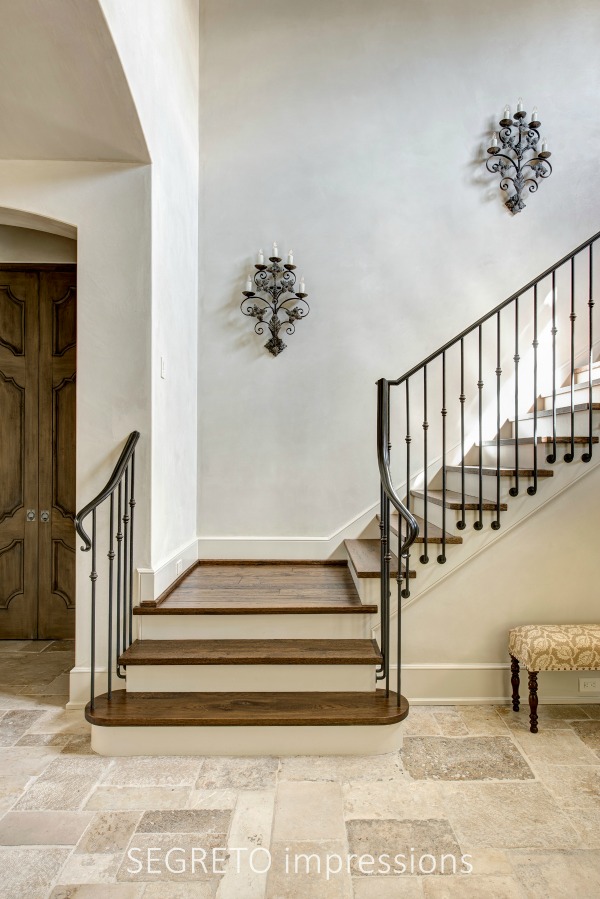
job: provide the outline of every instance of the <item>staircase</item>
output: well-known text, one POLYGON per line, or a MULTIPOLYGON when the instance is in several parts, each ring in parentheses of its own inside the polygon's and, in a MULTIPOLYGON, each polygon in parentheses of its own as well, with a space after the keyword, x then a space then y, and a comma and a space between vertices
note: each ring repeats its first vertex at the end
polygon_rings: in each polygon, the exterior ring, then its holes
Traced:
POLYGON ((133 607, 133 535, 135 442, 131 436, 105 490, 78 515, 77 527, 92 555, 92 679, 86 718, 92 725, 92 748, 103 755, 166 754, 241 755, 375 754, 397 749, 408 704, 401 693, 402 610, 503 533, 581 476, 581 466, 597 465, 597 414, 600 410, 600 363, 594 361, 593 300, 595 236, 396 381, 379 381, 377 442, 381 489, 378 535, 345 541, 346 561, 265 563, 198 561, 157 600, 133 607), (95 689, 96 617, 96 510, 110 504, 107 590, 108 691, 98 696, 95 689), (125 689, 113 689, 113 674, 125 681, 125 689), (89 538, 82 523, 92 514, 92 534, 89 538), (393 441, 402 449, 392 457, 393 441))

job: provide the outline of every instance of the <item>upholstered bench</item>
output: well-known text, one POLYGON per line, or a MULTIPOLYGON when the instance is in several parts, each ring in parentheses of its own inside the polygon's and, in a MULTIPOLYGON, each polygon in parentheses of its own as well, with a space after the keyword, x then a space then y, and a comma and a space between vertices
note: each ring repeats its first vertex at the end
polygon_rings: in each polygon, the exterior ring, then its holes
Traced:
POLYGON ((511 661, 512 702, 514 711, 519 711, 520 700, 519 693, 519 664, 528 669, 529 683, 530 727, 531 733, 538 733, 538 717, 537 674, 543 671, 600 670, 600 625, 527 625, 514 628, 509 633, 509 650, 511 661))

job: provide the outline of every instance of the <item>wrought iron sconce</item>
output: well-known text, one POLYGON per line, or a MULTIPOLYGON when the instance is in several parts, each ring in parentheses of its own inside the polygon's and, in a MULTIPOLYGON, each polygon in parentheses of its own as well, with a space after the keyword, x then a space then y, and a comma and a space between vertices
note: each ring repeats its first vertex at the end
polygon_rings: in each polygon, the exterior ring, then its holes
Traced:
POLYGON ((296 279, 292 250, 288 255, 287 263, 281 265, 283 259, 278 254, 277 244, 274 242, 272 255, 269 259, 270 265, 264 264, 263 250, 259 251, 254 277, 248 275, 244 297, 240 307, 243 314, 257 319, 254 329, 258 335, 264 335, 267 329, 271 335, 264 346, 275 357, 287 347, 279 336, 280 329, 285 327, 285 333, 291 336, 295 331, 295 323, 308 315, 311 310, 307 302, 304 279, 300 278, 299 291, 295 291, 296 279), (267 293, 269 298, 258 295, 267 293))
POLYGON ((500 131, 493 133, 491 144, 487 151, 491 158, 485 161, 488 172, 500 174, 500 189, 510 193, 504 205, 515 215, 526 207, 522 197, 526 187, 530 193, 537 191, 541 179, 549 177, 552 172, 552 167, 548 160, 551 155, 547 148, 547 141, 540 137, 541 123, 538 119, 537 108, 534 108, 531 121, 526 125, 527 114, 523 108, 523 100, 519 98, 517 109, 513 120, 508 104, 505 108, 503 118, 499 121, 500 131), (541 141, 541 150, 538 152, 538 145, 541 141))

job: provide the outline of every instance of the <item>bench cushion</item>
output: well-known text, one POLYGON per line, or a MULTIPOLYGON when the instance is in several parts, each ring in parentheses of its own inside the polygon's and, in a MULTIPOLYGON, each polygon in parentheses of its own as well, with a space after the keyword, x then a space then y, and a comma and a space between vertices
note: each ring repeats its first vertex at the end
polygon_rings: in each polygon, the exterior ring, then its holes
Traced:
POLYGON ((515 628, 509 631, 509 651, 528 671, 573 670, 593 670, 600 669, 600 625, 528 625, 515 628))

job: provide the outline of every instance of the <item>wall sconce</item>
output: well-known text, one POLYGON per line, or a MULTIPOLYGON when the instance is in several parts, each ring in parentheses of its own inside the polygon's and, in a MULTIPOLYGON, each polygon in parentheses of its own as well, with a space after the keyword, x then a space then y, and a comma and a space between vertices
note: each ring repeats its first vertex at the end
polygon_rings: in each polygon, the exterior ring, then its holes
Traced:
POLYGON ((243 314, 257 319, 254 329, 258 335, 263 335, 268 328, 272 337, 263 345, 275 357, 287 347, 278 335, 283 326, 287 335, 295 333, 295 323, 309 314, 310 308, 307 302, 304 278, 300 278, 299 291, 295 291, 296 277, 294 273, 293 254, 290 249, 286 264, 281 265, 282 259, 278 254, 278 244, 274 243, 269 265, 265 265, 263 250, 259 251, 254 278, 248 275, 244 297, 240 307, 243 314), (271 299, 257 295, 261 293, 267 293, 271 299), (290 308, 287 303, 295 303, 290 308), (288 318, 280 318, 283 313, 288 318))
POLYGON ((514 215, 526 207, 522 195, 527 185, 529 193, 537 191, 541 179, 549 177, 552 172, 552 167, 548 160, 551 154, 548 150, 547 141, 540 137, 539 129, 542 123, 538 120, 537 108, 533 109, 532 120, 526 125, 527 114, 523 108, 523 100, 519 97, 517 109, 513 121, 509 105, 505 107, 503 118, 499 121, 500 131, 493 133, 491 144, 487 151, 491 158, 485 161, 488 172, 501 174, 500 189, 511 193, 504 204, 514 215), (538 152, 538 144, 541 140, 541 151, 538 152))

